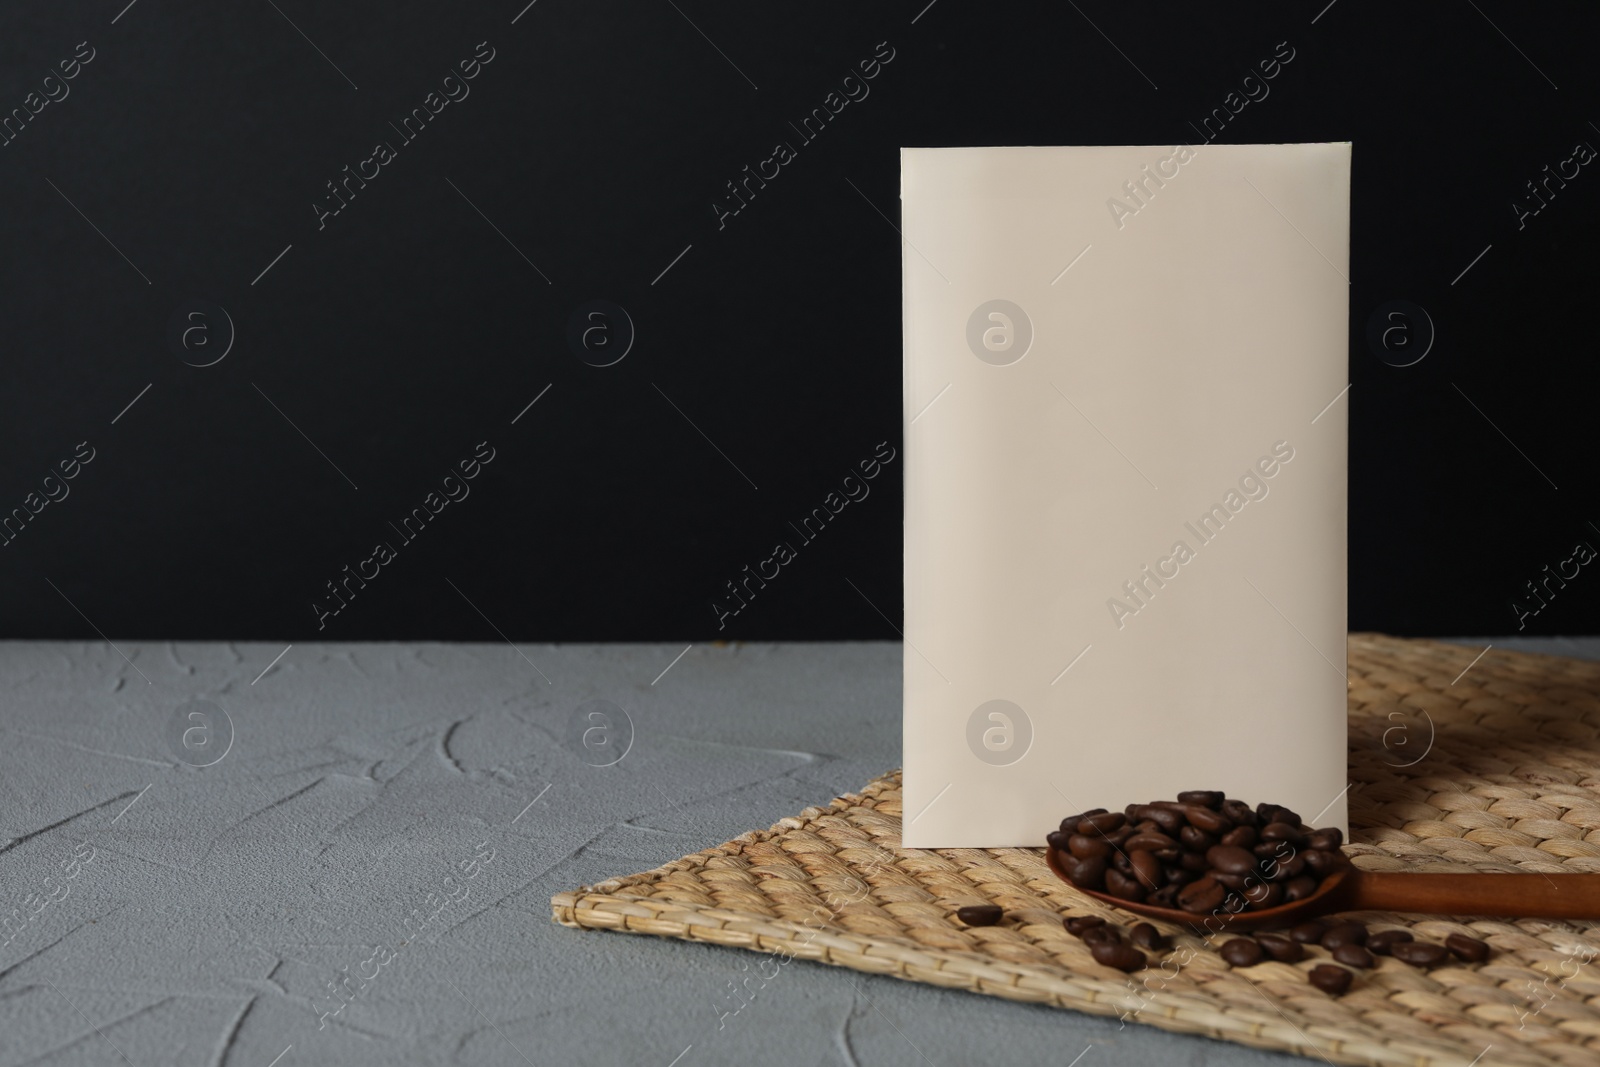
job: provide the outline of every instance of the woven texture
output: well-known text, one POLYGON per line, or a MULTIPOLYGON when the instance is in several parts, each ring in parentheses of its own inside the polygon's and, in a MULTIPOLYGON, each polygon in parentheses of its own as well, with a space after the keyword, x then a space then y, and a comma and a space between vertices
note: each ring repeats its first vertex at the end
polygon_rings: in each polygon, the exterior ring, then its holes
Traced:
MULTIPOLYGON (((1305 961, 1231 970, 1204 940, 1176 927, 1170 961, 1129 976, 1098 965, 1061 924, 1067 914, 1096 914, 1127 925, 1128 916, 1072 890, 1047 870, 1041 849, 902 849, 900 776, 897 771, 831 803, 648 872, 613 879, 552 897, 553 919, 564 925, 675 937, 806 959, 926 983, 1097 1014, 1340 1063, 1389 1065, 1600 1064, 1600 943, 1600 923, 1359 913, 1375 929, 1402 927, 1431 942, 1457 931, 1487 941, 1495 951, 1484 964, 1449 964, 1426 972, 1384 956, 1338 999, 1310 987, 1306 973, 1329 954, 1314 948, 1305 961), (956 907, 998 903, 1007 914, 999 926, 967 929, 953 917, 956 907)), ((1389 871, 1600 872, 1600 663, 1490 650, 1474 663, 1474 649, 1359 633, 1349 638, 1350 855, 1360 869, 1389 871)))

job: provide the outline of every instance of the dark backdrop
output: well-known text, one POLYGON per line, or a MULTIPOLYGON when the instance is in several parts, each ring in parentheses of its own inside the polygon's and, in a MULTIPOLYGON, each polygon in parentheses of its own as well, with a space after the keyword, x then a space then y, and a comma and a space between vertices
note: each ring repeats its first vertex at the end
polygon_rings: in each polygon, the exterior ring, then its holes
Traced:
POLYGON ((1218 141, 1354 141, 1351 313, 1350 625, 1405 633, 1600 631, 1600 575, 1585 567, 1521 620, 1511 605, 1522 585, 1600 538, 1595 476, 1594 259, 1600 164, 1585 165, 1538 210, 1524 186, 1600 140, 1593 54, 1600 16, 1589 4, 1435 4, 1026 5, 954 0, 755 6, 702 0, 391 2, 72 0, 0 8, 0 110, 12 116, 1 155, 0 513, 23 510, 0 554, 0 637, 545 640, 894 637, 901 597, 899 461, 722 630, 711 602, 881 442, 900 446, 899 145, 1175 143, 1285 41, 1295 57, 1218 141), (1369 317, 1393 300, 1410 303, 1389 355, 1436 332, 1426 358, 1406 368, 1386 365, 1366 339, 1369 317), (781 140, 798 153, 737 215, 726 187, 781 140), (788 125, 850 87, 858 96, 809 144, 788 125), (409 544, 389 526, 445 488, 457 493, 409 544), (340 611, 325 587, 348 567, 377 574, 340 611), (373 177, 341 207, 326 186, 347 168, 373 177), (399 126, 414 107, 428 115, 410 141, 399 126), (871 81, 843 80, 882 55, 871 81), (574 313, 597 331, 572 343, 574 313), (463 459, 476 478, 443 483, 463 459), (380 539, 397 555, 364 564, 380 539), (395 157, 365 163, 385 140, 395 157))

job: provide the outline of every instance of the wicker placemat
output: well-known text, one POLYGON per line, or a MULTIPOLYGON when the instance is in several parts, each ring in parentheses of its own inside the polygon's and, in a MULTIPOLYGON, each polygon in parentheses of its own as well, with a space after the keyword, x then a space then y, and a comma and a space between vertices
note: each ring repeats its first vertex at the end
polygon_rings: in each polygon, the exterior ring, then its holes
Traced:
MULTIPOLYGON (((1040 849, 901 849, 901 791, 897 771, 852 794, 665 866, 552 897, 553 919, 564 925, 662 935, 750 949, 1013 999, 1132 1019, 1149 1025, 1352 1065, 1600 1064, 1600 931, 1600 922, 1513 921, 1365 913, 1374 928, 1403 927, 1432 942, 1458 931, 1487 941, 1495 950, 1486 963, 1448 965, 1426 972, 1384 956, 1337 1000, 1309 986, 1306 972, 1328 954, 1316 948, 1304 962, 1231 970, 1203 940, 1176 929, 1173 961, 1129 976, 1099 965, 1061 925, 1064 913, 1126 917, 1068 888, 1047 870, 1040 849), (955 907, 988 902, 1002 904, 1007 917, 999 927, 966 928, 952 917, 955 907)), ((1600 871, 1600 663, 1491 650, 1474 662, 1475 649, 1358 633, 1349 639, 1351 856, 1365 870, 1540 872, 1600 871)))

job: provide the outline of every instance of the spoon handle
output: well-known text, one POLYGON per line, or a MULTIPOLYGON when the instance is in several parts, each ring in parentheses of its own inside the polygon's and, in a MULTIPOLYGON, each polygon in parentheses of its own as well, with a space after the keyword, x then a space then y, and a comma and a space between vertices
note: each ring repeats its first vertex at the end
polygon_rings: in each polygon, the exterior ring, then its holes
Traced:
POLYGON ((1600 874, 1449 874, 1374 872, 1354 871, 1347 907, 1353 910, 1381 910, 1438 914, 1581 919, 1600 919, 1600 874))

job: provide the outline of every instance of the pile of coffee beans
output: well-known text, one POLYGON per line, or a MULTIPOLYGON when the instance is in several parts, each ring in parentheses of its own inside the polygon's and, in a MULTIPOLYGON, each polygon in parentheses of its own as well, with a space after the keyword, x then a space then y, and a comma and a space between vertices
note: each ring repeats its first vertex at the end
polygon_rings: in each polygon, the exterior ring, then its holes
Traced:
POLYGON ((1254 807, 1217 791, 1197 790, 1180 793, 1176 800, 1130 805, 1121 813, 1095 809, 1066 817, 1047 837, 1069 878, 1079 888, 1106 893, 1119 899, 1198 914, 1266 909, 1310 897, 1324 879, 1349 865, 1341 850, 1342 834, 1338 828, 1314 829, 1303 824, 1300 815, 1281 805, 1262 803, 1254 807))

